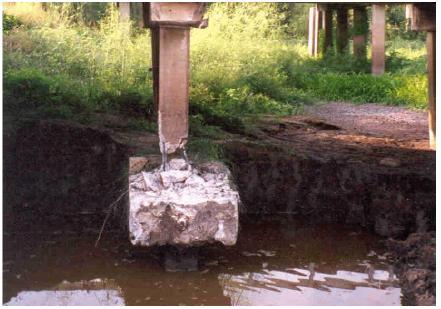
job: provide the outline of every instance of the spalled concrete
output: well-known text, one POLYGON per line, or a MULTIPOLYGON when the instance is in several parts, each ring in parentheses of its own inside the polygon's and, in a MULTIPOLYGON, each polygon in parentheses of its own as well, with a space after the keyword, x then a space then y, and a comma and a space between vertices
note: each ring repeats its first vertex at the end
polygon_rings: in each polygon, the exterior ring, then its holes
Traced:
POLYGON ((144 246, 161 245, 176 245, 191 246, 214 242, 220 242, 226 245, 235 245, 238 231, 238 215, 239 193, 232 187, 230 172, 225 166, 219 163, 208 163, 194 167, 187 166, 184 160, 174 159, 170 161, 170 170, 164 171, 157 169, 150 171, 145 171, 129 176, 129 196, 130 200, 129 219, 129 227, 131 244, 144 246))

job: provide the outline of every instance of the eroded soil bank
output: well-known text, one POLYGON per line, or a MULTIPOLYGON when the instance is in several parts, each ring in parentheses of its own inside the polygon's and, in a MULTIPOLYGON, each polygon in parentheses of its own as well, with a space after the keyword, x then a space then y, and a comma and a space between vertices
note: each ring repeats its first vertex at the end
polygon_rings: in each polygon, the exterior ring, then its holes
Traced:
MULTIPOLYGON (((244 135, 237 135, 226 141, 220 141, 224 146, 225 156, 237 183, 242 200, 241 215, 245 217, 250 214, 265 216, 276 214, 298 218, 309 223, 337 223, 364 227, 384 237, 403 241, 410 235, 408 242, 412 243, 416 236, 412 233, 418 232, 430 249, 424 249, 424 254, 403 242, 390 245, 390 249, 396 256, 405 304, 430 304, 435 302, 435 253, 435 235, 429 231, 435 231, 435 153, 425 147, 427 140, 421 133, 425 121, 406 121, 395 123, 396 130, 401 131, 404 125, 411 129, 400 136, 382 115, 387 113, 383 110, 373 117, 379 122, 374 131, 368 124, 369 131, 362 124, 355 128, 348 125, 348 117, 362 118, 352 106, 347 118, 325 119, 322 107, 310 111, 308 116, 263 119, 253 130, 244 135), (381 121, 387 124, 387 130, 381 131, 381 121)), ((23 125, 17 130, 6 130, 4 134, 4 231, 31 231, 37 225, 48 231, 73 228, 85 232, 99 228, 111 203, 127 188, 128 156, 158 154, 156 136, 148 133, 85 126, 61 121, 33 121, 23 125)), ((128 199, 124 199, 112 210, 116 215, 105 228, 119 232, 126 223, 123 209, 128 199)), ((158 155, 150 155, 147 164, 158 165, 158 155)))

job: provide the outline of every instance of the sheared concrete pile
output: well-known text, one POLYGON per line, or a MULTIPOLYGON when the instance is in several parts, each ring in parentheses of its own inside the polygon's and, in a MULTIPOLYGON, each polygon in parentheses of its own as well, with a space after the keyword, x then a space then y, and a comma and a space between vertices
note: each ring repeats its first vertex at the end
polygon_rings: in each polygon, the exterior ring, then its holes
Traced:
POLYGON ((161 245, 177 245, 190 246, 201 245, 205 243, 220 242, 228 246, 236 244, 238 229, 238 212, 239 194, 233 187, 230 173, 227 167, 217 162, 206 163, 198 166, 189 166, 183 159, 174 159, 169 162, 169 169, 163 172, 160 168, 149 171, 142 171, 129 177, 129 195, 130 199, 129 220, 130 237, 132 244, 144 246, 161 245))

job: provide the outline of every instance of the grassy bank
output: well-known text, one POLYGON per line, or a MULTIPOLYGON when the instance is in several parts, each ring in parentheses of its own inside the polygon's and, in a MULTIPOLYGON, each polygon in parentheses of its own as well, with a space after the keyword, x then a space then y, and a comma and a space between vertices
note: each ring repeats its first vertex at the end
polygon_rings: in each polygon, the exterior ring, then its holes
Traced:
MULTIPOLYGON (((243 130, 243 119, 249 116, 264 114, 294 114, 301 111, 303 105, 319 100, 340 100, 358 103, 372 102, 426 108, 426 84, 424 43, 420 40, 396 39, 388 43, 387 73, 379 78, 369 75, 369 63, 359 63, 350 56, 332 56, 315 59, 308 57, 304 40, 295 40, 286 33, 286 15, 274 3, 244 4, 215 3, 210 6, 208 14, 211 23, 207 29, 193 29, 191 37, 191 65, 190 108, 193 126, 213 125, 235 133, 243 130)), ((23 4, 21 9, 14 7, 6 9, 8 23, 4 31, 4 109, 11 114, 22 114, 26 111, 41 116, 69 118, 84 117, 98 111, 123 114, 146 122, 153 121, 150 37, 147 29, 140 29, 129 23, 119 23, 116 9, 109 7, 97 23, 89 24, 77 17, 79 13, 63 6, 44 10, 36 4, 23 4)))

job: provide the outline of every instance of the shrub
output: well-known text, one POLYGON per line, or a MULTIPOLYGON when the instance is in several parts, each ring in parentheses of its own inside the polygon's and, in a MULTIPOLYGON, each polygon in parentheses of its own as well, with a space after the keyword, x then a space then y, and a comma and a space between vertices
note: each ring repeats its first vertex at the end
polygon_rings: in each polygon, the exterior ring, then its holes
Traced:
POLYGON ((17 17, 3 13, 3 33, 7 34, 8 33, 13 29, 18 27, 23 24, 22 23, 17 17))
POLYGON ((84 96, 85 90, 83 86, 64 76, 60 76, 48 77, 40 71, 33 69, 24 69, 16 71, 10 71, 4 74, 4 98, 5 108, 12 111, 17 111, 31 109, 35 109, 52 116, 57 115, 68 117, 75 113, 85 112, 88 108, 84 96))

